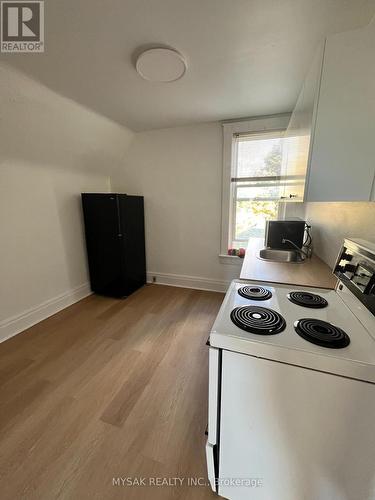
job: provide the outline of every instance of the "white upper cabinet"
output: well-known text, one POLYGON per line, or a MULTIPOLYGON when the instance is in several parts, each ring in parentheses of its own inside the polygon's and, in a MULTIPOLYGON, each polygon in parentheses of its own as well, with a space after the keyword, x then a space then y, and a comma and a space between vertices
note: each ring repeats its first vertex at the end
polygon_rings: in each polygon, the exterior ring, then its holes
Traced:
POLYGON ((313 135, 305 197, 306 201, 374 201, 375 151, 375 21, 364 28, 331 36, 326 41, 322 75, 315 119, 315 130, 313 135))
POLYGON ((283 191, 283 198, 288 201, 303 201, 305 193, 305 184, 310 156, 311 137, 316 109, 323 57, 323 43, 317 51, 308 73, 294 109, 285 136, 283 151, 282 176, 287 176, 287 182, 283 191))

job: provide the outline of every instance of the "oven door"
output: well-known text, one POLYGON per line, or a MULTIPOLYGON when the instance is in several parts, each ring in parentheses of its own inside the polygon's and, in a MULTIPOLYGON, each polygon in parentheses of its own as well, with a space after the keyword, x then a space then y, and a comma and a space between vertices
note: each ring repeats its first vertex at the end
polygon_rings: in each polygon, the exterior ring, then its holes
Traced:
POLYGON ((375 385, 313 370, 223 350, 222 370, 220 436, 220 472, 218 480, 218 494, 231 500, 360 500, 375 500, 375 439, 374 426, 375 404, 375 385))

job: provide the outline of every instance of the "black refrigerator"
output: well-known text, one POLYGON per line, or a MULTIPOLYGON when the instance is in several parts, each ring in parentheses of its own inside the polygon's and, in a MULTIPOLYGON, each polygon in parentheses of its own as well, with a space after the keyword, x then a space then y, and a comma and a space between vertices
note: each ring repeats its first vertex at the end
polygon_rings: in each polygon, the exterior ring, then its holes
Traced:
POLYGON ((115 297, 124 297, 129 295, 144 284, 146 280, 144 221, 144 201, 142 196, 131 196, 124 194, 115 194, 81 193, 82 201, 90 279, 92 291, 99 294, 115 297))

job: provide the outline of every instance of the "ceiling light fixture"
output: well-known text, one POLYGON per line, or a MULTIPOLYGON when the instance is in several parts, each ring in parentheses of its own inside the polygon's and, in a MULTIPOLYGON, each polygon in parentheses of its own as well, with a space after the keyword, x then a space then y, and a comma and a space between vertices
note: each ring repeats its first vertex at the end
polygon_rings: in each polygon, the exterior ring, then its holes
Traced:
POLYGON ((139 75, 146 80, 156 82, 172 82, 182 78, 186 71, 187 66, 185 58, 177 51, 175 49, 163 47, 158 47, 145 50, 138 57, 136 61, 136 69, 139 75))

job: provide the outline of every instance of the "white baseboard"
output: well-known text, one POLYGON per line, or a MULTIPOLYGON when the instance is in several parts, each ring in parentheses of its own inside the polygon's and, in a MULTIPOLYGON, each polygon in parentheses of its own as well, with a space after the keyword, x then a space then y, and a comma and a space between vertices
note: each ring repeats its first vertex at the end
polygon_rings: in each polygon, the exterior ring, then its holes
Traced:
POLYGON ((202 290, 220 292, 226 292, 226 291, 231 281, 220 280, 216 280, 209 278, 193 276, 179 275, 174 274, 160 273, 149 271, 147 274, 147 282, 152 283, 172 286, 202 290))
POLYGON ((89 283, 85 283, 56 297, 55 297, 44 302, 19 314, 9 318, 0 322, 0 343, 12 337, 26 329, 56 313, 65 308, 86 297, 92 293, 90 287, 89 283))
MULTIPOLYGON (((6 319, 0 322, 0 343, 12 337, 36 324, 54 314, 86 297, 92 293, 90 289, 89 283, 85 283, 56 297, 48 300, 15 316, 6 319)), ((151 271, 147 273, 147 282, 171 286, 219 292, 226 292, 229 285, 230 281, 212 279, 193 276, 159 273, 151 271)))

